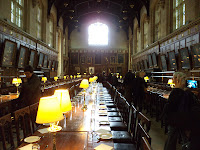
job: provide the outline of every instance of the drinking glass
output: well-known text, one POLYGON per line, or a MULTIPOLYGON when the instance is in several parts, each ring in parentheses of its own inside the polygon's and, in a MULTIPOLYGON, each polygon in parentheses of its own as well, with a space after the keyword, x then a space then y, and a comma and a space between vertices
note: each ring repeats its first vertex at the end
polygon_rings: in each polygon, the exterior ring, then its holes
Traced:
POLYGON ((32 148, 32 150, 40 150, 40 145, 37 143, 33 143, 32 148))

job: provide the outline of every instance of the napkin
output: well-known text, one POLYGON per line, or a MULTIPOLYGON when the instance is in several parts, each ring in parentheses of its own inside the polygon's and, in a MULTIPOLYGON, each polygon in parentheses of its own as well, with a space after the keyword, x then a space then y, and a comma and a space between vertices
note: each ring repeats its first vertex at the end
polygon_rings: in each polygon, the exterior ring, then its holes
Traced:
POLYGON ((42 134, 50 132, 48 130, 48 128, 42 128, 44 129, 39 129, 38 132, 42 133, 42 134))
POLYGON ((113 148, 114 147, 103 144, 101 144, 93 149, 98 150, 112 150, 113 148))
POLYGON ((32 148, 33 144, 29 144, 20 148, 18 149, 21 150, 32 150, 32 148))

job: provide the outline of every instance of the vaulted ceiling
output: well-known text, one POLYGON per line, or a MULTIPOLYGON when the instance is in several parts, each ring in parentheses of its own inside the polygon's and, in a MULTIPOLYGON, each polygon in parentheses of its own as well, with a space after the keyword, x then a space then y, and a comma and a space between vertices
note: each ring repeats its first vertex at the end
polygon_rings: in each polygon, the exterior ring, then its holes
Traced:
POLYGON ((149 16, 149 1, 151 0, 49 0, 48 3, 48 14, 50 14, 50 11, 53 5, 54 4, 57 9, 57 24, 61 16, 62 17, 64 21, 64 29, 67 25, 69 28, 69 33, 75 29, 73 28, 79 28, 82 23, 90 21, 94 19, 97 19, 112 22, 118 27, 125 30, 128 35, 128 29, 130 26, 132 30, 133 24, 133 20, 136 16, 138 20, 140 23, 140 11, 143 6, 145 6, 147 10, 147 16, 149 16))

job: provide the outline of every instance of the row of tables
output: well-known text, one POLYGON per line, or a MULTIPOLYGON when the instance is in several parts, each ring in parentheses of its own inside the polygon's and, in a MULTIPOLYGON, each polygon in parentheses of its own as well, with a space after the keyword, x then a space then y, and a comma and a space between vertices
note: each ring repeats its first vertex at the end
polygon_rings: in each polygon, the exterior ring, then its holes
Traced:
MULTIPOLYGON (((72 100, 72 110, 65 114, 66 118, 59 123, 62 128, 62 130, 56 133, 56 146, 57 150, 81 150, 85 149, 90 150, 96 149, 98 150, 102 149, 106 150, 113 149, 114 145, 112 138, 111 130, 109 125, 107 113, 107 109, 104 100, 112 100, 111 97, 106 88, 104 88, 102 84, 97 83, 89 87, 86 91, 86 104, 88 109, 83 112, 82 107, 84 104, 84 100, 83 91, 77 94, 72 100)), ((53 135, 47 131, 47 126, 42 126, 44 132, 40 133, 40 130, 35 132, 34 135, 41 137, 37 143, 40 145, 40 149, 50 150, 53 146, 53 135)), ((25 148, 30 145, 25 142, 18 148, 25 148)))

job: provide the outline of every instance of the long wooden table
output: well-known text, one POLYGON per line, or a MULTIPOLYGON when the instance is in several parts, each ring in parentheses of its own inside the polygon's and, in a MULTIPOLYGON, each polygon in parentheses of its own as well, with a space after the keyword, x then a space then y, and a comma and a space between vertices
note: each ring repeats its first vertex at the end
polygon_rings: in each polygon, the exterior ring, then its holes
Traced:
MULTIPOLYGON (((83 149, 92 150, 97 146, 101 144, 105 144, 114 147, 114 145, 112 139, 108 139, 104 140, 100 139, 98 134, 95 132, 99 129, 103 129, 110 130, 110 128, 109 124, 107 125, 100 125, 98 121, 105 120, 107 116, 99 116, 98 112, 99 110, 99 106, 98 95, 96 95, 86 94, 86 103, 88 108, 85 112, 81 109, 84 103, 83 96, 80 92, 72 101, 72 110, 66 114, 65 113, 66 116, 64 120, 60 121, 59 125, 63 127, 61 131, 56 133, 56 144, 57 150, 81 150, 83 149)), ((42 134, 37 131, 33 134, 42 137, 37 143, 40 145, 40 149, 51 150, 53 146, 53 139, 52 137, 53 133, 48 133, 42 134), (45 146, 48 145, 48 147, 45 146)), ((101 91, 103 89, 102 84, 99 88, 98 86, 97 89, 101 91)), ((28 144, 24 142, 20 147, 27 145, 28 144)))

